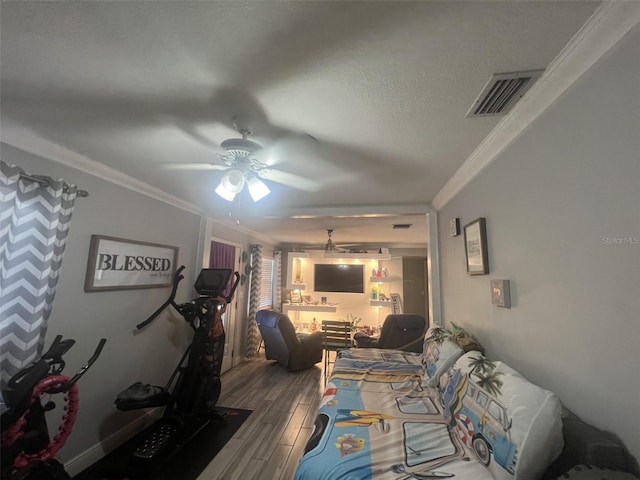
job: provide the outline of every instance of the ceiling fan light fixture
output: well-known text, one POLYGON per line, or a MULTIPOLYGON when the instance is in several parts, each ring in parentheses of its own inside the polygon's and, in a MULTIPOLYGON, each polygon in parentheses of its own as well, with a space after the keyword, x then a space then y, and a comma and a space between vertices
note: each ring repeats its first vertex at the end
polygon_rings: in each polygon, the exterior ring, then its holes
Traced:
POLYGON ((224 199, 230 202, 235 198, 236 194, 236 193, 228 191, 224 186, 222 182, 221 182, 215 190, 216 194, 217 194, 224 199))
POLYGON ((245 178, 243 172, 237 169, 232 169, 225 173, 215 191, 222 198, 230 202, 234 199, 237 194, 242 191, 245 183, 245 178))
POLYGON ((251 176, 247 181, 247 184, 249 192, 254 202, 257 202, 263 198, 270 193, 270 190, 265 183, 255 176, 251 176))
POLYGON ((236 195, 241 192, 246 184, 254 203, 260 200, 270 193, 268 186, 253 174, 246 175, 241 169, 232 169, 225 173, 215 191, 218 195, 229 202, 233 201, 236 195))
POLYGON ((237 169, 231 169, 223 176, 221 180, 221 184, 226 190, 235 194, 241 192, 244 186, 245 182, 245 178, 244 174, 241 170, 237 169))

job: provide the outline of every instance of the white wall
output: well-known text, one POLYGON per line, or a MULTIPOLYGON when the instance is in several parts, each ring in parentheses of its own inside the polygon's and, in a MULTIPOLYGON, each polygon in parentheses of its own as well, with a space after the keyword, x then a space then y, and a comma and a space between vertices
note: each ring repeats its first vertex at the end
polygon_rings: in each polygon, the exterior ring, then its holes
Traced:
MULTIPOLYGON (((289 312, 290 317, 294 323, 311 323, 314 317, 318 323, 322 320, 335 320, 344 319, 349 313, 362 319, 358 325, 363 326, 380 327, 391 311, 390 307, 370 306, 371 290, 375 284, 386 297, 393 293, 399 293, 403 299, 403 286, 402 255, 426 257, 426 249, 404 249, 400 250, 393 250, 389 260, 351 259, 325 259, 322 251, 308 251, 309 258, 303 258, 302 277, 307 286, 306 290, 302 291, 302 295, 309 295, 312 301, 320 301, 322 296, 326 296, 329 303, 338 303, 336 313, 318 312, 289 312), (318 263, 329 263, 364 264, 365 290, 364 294, 346 293, 328 293, 314 292, 313 278, 314 266, 318 263), (387 268, 392 281, 382 283, 370 282, 372 269, 379 266, 387 268)), ((287 259, 289 255, 285 252, 283 256, 283 300, 288 300, 291 289, 287 289, 286 279, 289 265, 287 259)))
MULTIPOLYGON (((345 319, 348 313, 361 319, 359 326, 380 327, 387 315, 391 312, 389 307, 370 306, 371 291, 374 285, 369 281, 373 268, 380 266, 387 268, 393 281, 388 283, 379 284, 380 291, 388 296, 392 293, 401 292, 402 284, 402 265, 401 258, 380 261, 364 259, 325 259, 322 251, 311 251, 308 258, 302 258, 302 278, 308 287, 300 293, 310 296, 312 301, 320 301, 323 296, 327 297, 328 303, 337 303, 337 309, 336 313, 318 312, 288 312, 294 324, 302 323, 309 324, 315 317, 318 324, 323 320, 334 320, 345 319), (315 292, 313 283, 314 265, 326 263, 357 264, 364 265, 364 274, 365 280, 363 293, 315 292)), ((284 289, 283 294, 283 300, 288 300, 290 290, 284 289)))
POLYGON ((84 293, 84 282, 91 234, 97 234, 179 246, 179 264, 186 265, 185 276, 177 295, 178 300, 191 298, 194 277, 199 270, 196 257, 200 217, 55 162, 37 157, 2 143, 0 153, 5 162, 18 165, 29 173, 57 177, 78 185, 90 193, 90 197, 77 199, 47 336, 47 346, 58 333, 77 341, 66 357, 67 363, 66 374, 73 374, 92 353, 101 337, 107 338, 107 343, 100 358, 79 382, 80 407, 76 425, 66 445, 59 454, 64 462, 72 459, 139 417, 145 411, 118 412, 113 404, 117 393, 136 381, 164 385, 183 352, 191 334, 183 320, 176 314, 165 314, 141 332, 135 332, 135 325, 143 320, 165 301, 171 291, 166 288, 84 293))
POLYGON ((460 323, 477 335, 492 357, 500 358, 534 382, 558 393, 566 406, 588 422, 619 435, 636 458, 640 458, 640 375, 638 345, 640 338, 640 74, 640 31, 637 27, 467 187, 439 211, 444 324, 460 323), (466 276, 463 237, 448 237, 448 221, 457 216, 463 225, 479 217, 487 218, 490 276, 466 276), (491 278, 511 279, 513 308, 503 310, 491 304, 489 282, 491 278))

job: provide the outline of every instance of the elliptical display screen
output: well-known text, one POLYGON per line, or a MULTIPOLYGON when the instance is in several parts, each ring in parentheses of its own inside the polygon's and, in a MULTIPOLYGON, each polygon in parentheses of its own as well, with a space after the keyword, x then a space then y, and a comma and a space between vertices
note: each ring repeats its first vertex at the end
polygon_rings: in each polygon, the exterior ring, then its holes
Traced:
POLYGON ((202 269, 195 283, 194 288, 200 295, 217 296, 221 295, 227 287, 232 274, 232 269, 202 269))

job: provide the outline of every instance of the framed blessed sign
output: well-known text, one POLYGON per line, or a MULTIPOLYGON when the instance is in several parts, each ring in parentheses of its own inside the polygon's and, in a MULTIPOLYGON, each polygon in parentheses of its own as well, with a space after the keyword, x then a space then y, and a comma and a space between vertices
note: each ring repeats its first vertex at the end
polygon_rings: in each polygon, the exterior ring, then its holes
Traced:
POLYGON ((175 271, 178 258, 178 247, 98 235, 92 235, 84 289, 86 292, 116 290, 166 287, 171 285, 173 275, 175 271))
POLYGON ((467 272, 471 275, 483 275, 489 273, 486 227, 485 218, 479 218, 464 226, 465 252, 466 252, 467 272))

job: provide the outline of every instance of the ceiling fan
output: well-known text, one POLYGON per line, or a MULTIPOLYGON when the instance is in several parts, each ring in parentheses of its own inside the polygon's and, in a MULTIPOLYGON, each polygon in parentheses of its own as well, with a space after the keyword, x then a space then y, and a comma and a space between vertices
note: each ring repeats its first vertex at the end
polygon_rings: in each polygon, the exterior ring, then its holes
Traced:
POLYGON ((330 253, 346 253, 350 251, 345 247, 349 247, 358 245, 360 244, 346 244, 336 245, 332 239, 332 236, 334 232, 334 229, 328 228, 327 231, 328 238, 326 242, 322 247, 325 252, 330 253))
POLYGON ((237 194, 241 192, 246 185, 252 198, 256 202, 263 198, 271 192, 262 179, 305 191, 317 191, 320 186, 317 181, 271 167, 265 161, 271 152, 266 148, 248 138, 253 132, 246 126, 241 124, 236 116, 232 123, 242 138, 232 138, 222 141, 216 151, 217 161, 209 163, 187 163, 171 164, 168 168, 184 170, 215 170, 226 171, 215 191, 219 196, 231 202, 237 194))

